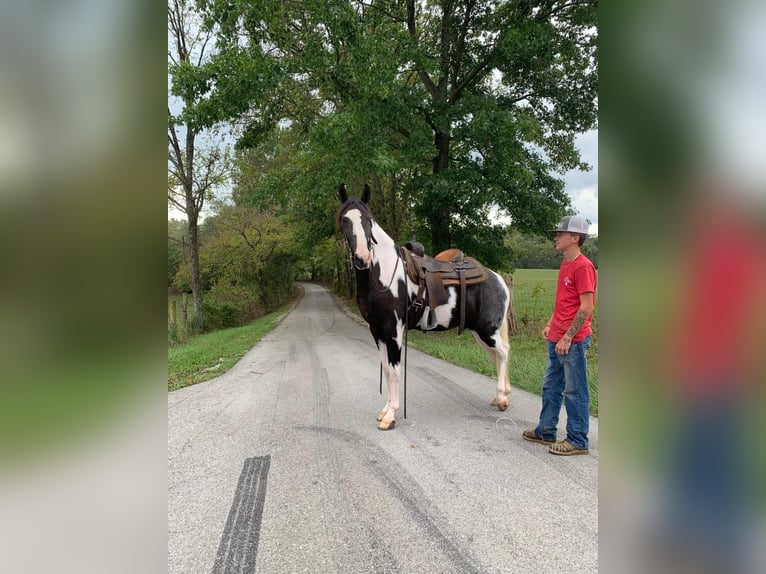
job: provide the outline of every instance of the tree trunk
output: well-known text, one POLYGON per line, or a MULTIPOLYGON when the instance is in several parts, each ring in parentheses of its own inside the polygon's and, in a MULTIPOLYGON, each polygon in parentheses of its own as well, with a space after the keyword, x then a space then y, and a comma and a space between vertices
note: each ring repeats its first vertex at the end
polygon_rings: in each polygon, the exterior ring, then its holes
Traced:
POLYGON ((188 229, 190 241, 191 273, 191 286, 192 290, 194 311, 192 323, 194 332, 203 332, 205 323, 203 307, 202 294, 201 276, 199 260, 199 250, 198 227, 197 223, 198 215, 196 212, 188 212, 188 229))
MULTIPOLYGON (((448 194, 442 189, 436 190, 429 220, 429 225, 431 229, 432 250, 434 254, 451 247, 450 221, 452 212, 450 207, 448 194)), ((435 145, 437 153, 433 161, 433 173, 436 186, 441 186, 441 174, 447 171, 449 167, 449 152, 451 137, 448 131, 436 131, 435 136, 435 145)))

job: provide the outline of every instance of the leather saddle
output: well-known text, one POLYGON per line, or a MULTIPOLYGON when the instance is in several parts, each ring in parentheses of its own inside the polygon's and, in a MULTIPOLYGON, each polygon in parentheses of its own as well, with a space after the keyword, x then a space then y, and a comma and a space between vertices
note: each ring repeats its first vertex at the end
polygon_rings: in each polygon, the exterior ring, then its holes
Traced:
POLYGON ((425 255, 423 245, 411 240, 400 249, 410 279, 419 286, 417 295, 412 307, 418 313, 425 307, 428 317, 425 330, 430 330, 437 326, 435 315, 433 311, 436 307, 447 303, 449 298, 447 286, 460 286, 460 320, 459 333, 463 332, 465 324, 466 287, 486 281, 488 276, 486 268, 474 258, 468 257, 459 249, 448 249, 431 258, 425 255))

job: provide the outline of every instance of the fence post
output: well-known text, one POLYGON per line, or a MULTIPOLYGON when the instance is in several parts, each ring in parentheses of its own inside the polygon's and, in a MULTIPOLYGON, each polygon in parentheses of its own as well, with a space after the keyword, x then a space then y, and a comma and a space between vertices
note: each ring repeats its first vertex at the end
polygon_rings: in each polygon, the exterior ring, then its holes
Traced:
POLYGON ((509 290, 509 308, 508 312, 509 326, 509 334, 512 335, 518 334, 519 331, 514 302, 514 296, 513 275, 504 275, 503 278, 509 290))
POLYGON ((188 339, 188 314, 187 293, 183 291, 182 298, 182 314, 183 330, 184 340, 188 339))
POLYGON ((171 338, 175 339, 177 334, 176 315, 176 300, 174 299, 168 302, 169 317, 171 338))

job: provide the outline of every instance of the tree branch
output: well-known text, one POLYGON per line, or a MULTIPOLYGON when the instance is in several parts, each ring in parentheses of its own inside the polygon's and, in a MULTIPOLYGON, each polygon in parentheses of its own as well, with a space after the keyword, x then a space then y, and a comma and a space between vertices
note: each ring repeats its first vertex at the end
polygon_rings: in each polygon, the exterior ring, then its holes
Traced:
POLYGON ((485 59, 475 65, 455 88, 449 98, 450 103, 457 101, 461 93, 484 69, 488 67, 493 52, 490 52, 485 59))
MULTIPOLYGON (((169 140, 177 160, 173 163, 179 168, 182 177, 180 178, 182 181, 186 178, 186 174, 183 163, 183 157, 174 124, 170 120, 168 125, 169 133, 169 140)), ((169 119, 173 117, 168 106, 168 111, 169 119)), ((171 155, 169 151, 169 158, 171 155)))
POLYGON ((557 6, 555 1, 551 3, 548 10, 541 10, 534 18, 539 21, 547 19, 555 15, 562 13, 565 9, 581 5, 592 5, 597 4, 597 0, 572 0, 574 1, 566 2, 557 6))
POLYGON ((450 21, 452 15, 453 5, 451 0, 444 0, 442 7, 442 18, 440 34, 440 52, 441 56, 440 67, 440 74, 437 88, 439 92, 439 97, 445 97, 448 87, 448 81, 450 62, 450 55, 451 33, 450 21))
MULTIPOLYGON (((417 43, 417 34, 415 20, 415 0, 406 0, 407 18, 407 23, 408 31, 413 40, 417 43)), ((436 86, 423 68, 421 63, 417 63, 417 73, 429 94, 434 98, 438 98, 438 91, 436 86)))
POLYGON ((465 43, 468 31, 470 20, 470 16, 475 5, 475 0, 468 0, 465 8, 465 12, 458 39, 453 68, 452 85, 457 86, 457 79, 465 47, 465 43))
MULTIPOLYGON (((186 206, 178 201, 170 195, 168 195, 168 201, 171 203, 181 211, 186 214, 186 206)), ((170 192, 170 188, 169 190, 170 193, 176 193, 174 192, 170 192)))

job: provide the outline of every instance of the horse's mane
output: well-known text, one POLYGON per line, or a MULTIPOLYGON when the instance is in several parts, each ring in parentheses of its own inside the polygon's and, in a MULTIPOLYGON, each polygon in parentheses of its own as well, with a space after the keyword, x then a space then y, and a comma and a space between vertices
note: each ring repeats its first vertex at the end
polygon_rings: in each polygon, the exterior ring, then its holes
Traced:
POLYGON ((362 201, 360 197, 350 197, 340 208, 336 214, 335 223, 336 231, 340 230, 342 219, 345 213, 351 209, 359 209, 361 213, 372 219, 372 215, 367 204, 362 201))

